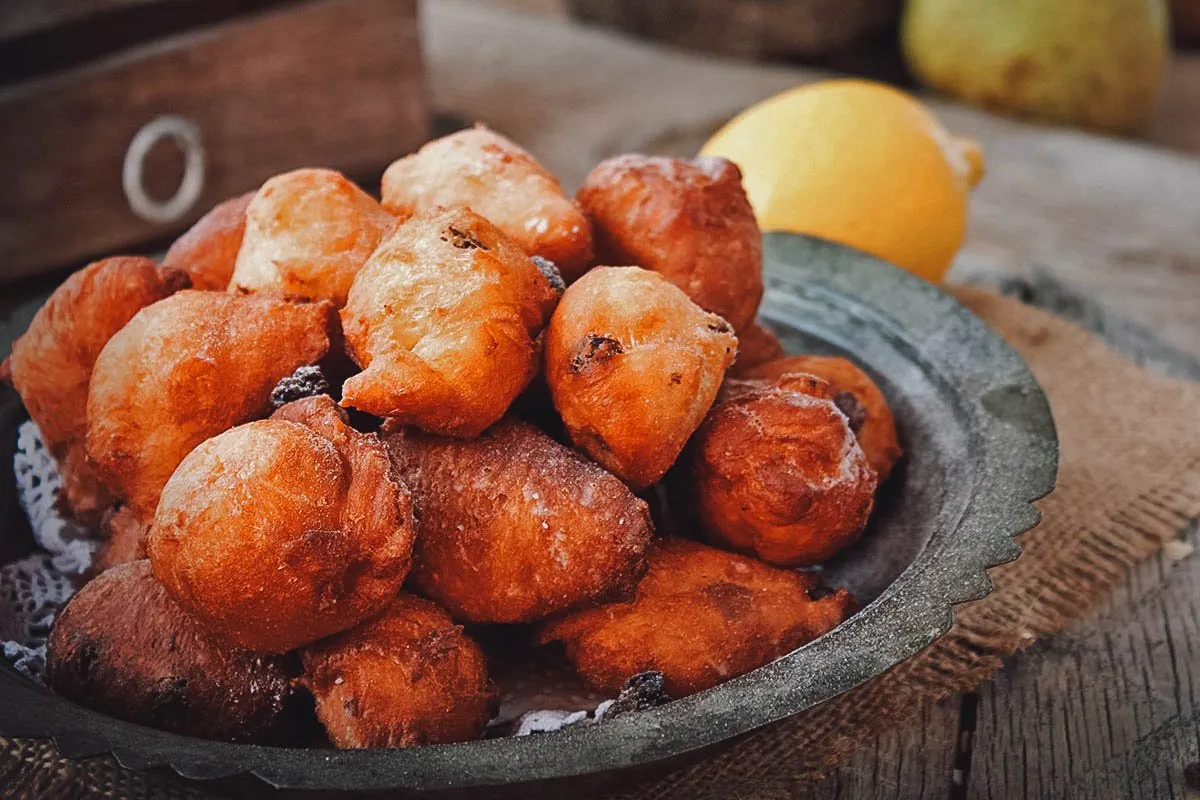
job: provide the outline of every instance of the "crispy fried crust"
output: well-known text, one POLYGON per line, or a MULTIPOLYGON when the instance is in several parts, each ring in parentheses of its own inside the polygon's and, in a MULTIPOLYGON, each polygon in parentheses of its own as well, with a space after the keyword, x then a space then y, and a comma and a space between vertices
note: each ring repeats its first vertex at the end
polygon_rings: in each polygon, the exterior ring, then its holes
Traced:
POLYGON ((729 373, 731 377, 746 377, 751 370, 765 363, 783 358, 786 354, 782 345, 773 332, 757 322, 738 330, 738 358, 729 373))
POLYGON ((300 169, 271 178, 261 187, 247 206, 245 231, 229 287, 233 291, 277 291, 293 297, 330 300, 336 307, 342 307, 355 276, 395 221, 376 201, 339 173, 329 169, 300 169))
POLYGON ((317 713, 335 747, 346 749, 357 748, 406 747, 477 739, 498 707, 498 692, 488 677, 484 653, 442 609, 430 602, 401 592, 382 614, 358 627, 302 650, 304 670, 302 681, 316 698, 317 713))
POLYGON ((802 355, 774 360, 747 370, 746 377, 772 380, 790 373, 807 373, 828 381, 836 392, 846 392, 852 395, 862 416, 857 432, 858 441, 880 483, 885 480, 902 453, 892 415, 882 392, 866 373, 856 365, 844 358, 828 356, 802 355))
POLYGON ((730 326, 717 315, 706 313, 676 287, 655 273, 636 268, 597 267, 567 289, 547 331, 545 373, 555 404, 576 446, 637 489, 648 487, 666 472, 715 399, 725 372, 736 356, 737 340, 730 326))
POLYGON ((573 202, 565 196, 557 180, 528 153, 503 136, 480 125, 427 143, 420 151, 394 162, 384 173, 381 193, 384 208, 402 218, 441 207, 467 206, 492 222, 531 256, 536 254, 555 263, 568 283, 586 271, 591 258, 591 236, 587 220, 573 202))
POLYGON ((772 384, 765 381, 731 381, 689 444, 671 480, 673 506, 688 510, 709 542, 756 556, 771 563, 787 567, 822 562, 859 537, 872 508, 876 479, 856 441, 848 419, 835 404, 831 385, 810 375, 787 375, 772 384))
POLYGON ((383 609, 399 589, 409 568, 414 534, 410 495, 392 468, 383 445, 375 435, 358 433, 346 425, 328 395, 301 399, 281 408, 271 419, 239 426, 204 442, 186 457, 164 488, 146 547, 155 573, 175 599, 221 637, 239 647, 258 652, 281 653, 351 627, 383 609))
POLYGON ((732 162, 715 156, 688 161, 673 158, 626 155, 604 160, 589 173, 576 197, 593 226, 598 261, 605 264, 634 265, 658 272, 685 291, 700 307, 723 316, 739 333, 753 322, 763 292, 761 234, 742 184, 740 171, 732 162))
POLYGON ((401 474, 412 487, 420 511, 419 532, 412 582, 414 590, 444 605, 456 619, 467 622, 529 622, 605 596, 631 591, 644 567, 643 552, 653 532, 648 507, 615 477, 528 424, 508 417, 473 441, 445 439, 415 432, 393 434, 384 440, 401 474))
POLYGON ((216 639, 170 597, 152 574, 149 562, 143 560, 110 569, 82 588, 57 617, 47 649, 47 675, 50 688, 73 701, 110 716, 188 736, 243 742, 279 742, 289 729, 292 689, 284 660, 237 651, 216 639))
POLYGON ((73 274, 58 287, 34 317, 26 333, 14 342, 10 363, 11 380, 59 466, 63 482, 62 496, 72 514, 94 523, 113 499, 87 462, 84 447, 88 385, 96 360, 109 339, 119 331, 139 310, 190 285, 186 272, 162 267, 143 257, 114 257, 93 263, 73 274))
POLYGON ((811 575, 769 567, 753 559, 723 552, 688 540, 669 539, 653 542, 648 555, 649 568, 632 601, 613 603, 572 613, 546 623, 538 633, 539 643, 561 641, 580 674, 593 686, 614 696, 629 677, 652 669, 663 673, 666 692, 675 699, 701 691, 767 663, 835 628, 854 610, 854 598, 843 589, 816 601, 809 594, 817 582, 811 575))
POLYGON ((184 270, 191 276, 193 288, 222 291, 229 285, 246 226, 246 210, 255 193, 254 191, 229 199, 215 206, 172 244, 163 259, 163 265, 184 270))
POLYGON ((145 523, 151 521, 161 488, 182 459, 199 443, 235 425, 270 413, 269 394, 277 382, 300 366, 317 362, 328 349, 329 306, 325 303, 290 302, 273 295, 238 296, 206 291, 183 291, 143 309, 108 342, 96 362, 87 398, 87 451, 99 474, 145 523))
POLYGON ((415 215, 397 229, 383 242, 356 279, 341 315, 347 350, 364 371, 344 382, 342 404, 444 435, 472 437, 499 419, 536 373, 539 351, 538 338, 558 298, 558 293, 529 257, 489 221, 464 208, 415 215))

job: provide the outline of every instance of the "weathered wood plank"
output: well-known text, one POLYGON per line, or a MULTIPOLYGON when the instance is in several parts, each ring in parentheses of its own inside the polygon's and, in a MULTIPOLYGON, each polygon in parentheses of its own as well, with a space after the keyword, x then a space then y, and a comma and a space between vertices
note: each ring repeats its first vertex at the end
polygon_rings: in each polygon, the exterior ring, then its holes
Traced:
MULTIPOLYGON (((982 111, 942 101, 931 103, 953 131, 980 139, 988 153, 989 174, 972 199, 970 233, 951 276, 963 279, 990 271, 1029 276, 1041 270, 1126 315, 1178 347, 1200 353, 1200 315, 1194 311, 1200 283, 1200 159, 1119 140, 999 118, 982 111)), ((608 155, 634 150, 690 155, 717 126, 746 105, 795 85, 824 76, 818 71, 719 60, 653 47, 609 33, 569 26, 560 21, 504 12, 462 0, 442 0, 425 8, 423 27, 432 98, 438 108, 483 120, 530 148, 572 188, 594 164, 608 155)))
MULTIPOLYGON (((1193 555, 1176 562, 1163 554, 1138 566, 1105 606, 1086 621, 1018 655, 994 681, 982 686, 969 789, 972 800, 1001 800, 1005 798, 1173 798, 1185 796, 1184 768, 1200 759, 1200 556, 1193 555)), ((1200 546, 1200 526, 1194 526, 1184 541, 1200 546)))
POLYGON ((957 737, 959 727, 960 707, 959 698, 951 698, 944 702, 922 708, 920 714, 910 721, 866 743, 825 780, 812 788, 811 797, 815 800, 892 800, 896 798, 945 798, 950 796, 954 772, 957 737))
POLYGON ((302 166, 332 166, 357 177, 378 174, 398 152, 424 141, 427 118, 414 0, 312 0, 142 46, 79 69, 0 89, 0 152, 4 153, 6 191, 0 195, 0 279, 10 280, 45 268, 140 245, 179 231, 218 201, 254 187, 273 174, 302 166), (163 115, 182 116, 197 125, 205 158, 203 192, 182 218, 158 224, 138 216, 127 201, 122 182, 123 163, 132 138, 146 124, 163 115))

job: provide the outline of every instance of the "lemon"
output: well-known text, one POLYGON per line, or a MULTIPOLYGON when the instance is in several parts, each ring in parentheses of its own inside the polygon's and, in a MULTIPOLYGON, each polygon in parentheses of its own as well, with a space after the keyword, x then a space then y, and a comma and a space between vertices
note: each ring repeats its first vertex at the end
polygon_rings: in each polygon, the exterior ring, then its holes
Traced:
POLYGON ((922 104, 909 95, 880 83, 849 79, 824 81, 789 90, 747 109, 719 130, 702 148, 701 155, 725 156, 740 167, 748 195, 762 229, 802 232, 828 239, 868 252, 931 281, 941 281, 965 236, 969 191, 983 175, 983 153, 973 141, 952 137, 922 104))

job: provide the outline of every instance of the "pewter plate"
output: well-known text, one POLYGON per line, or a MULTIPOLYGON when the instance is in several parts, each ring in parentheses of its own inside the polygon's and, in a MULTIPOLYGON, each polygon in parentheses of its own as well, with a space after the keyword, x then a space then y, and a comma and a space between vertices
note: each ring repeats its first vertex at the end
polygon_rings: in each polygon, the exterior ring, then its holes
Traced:
MULTIPOLYGON (((877 378, 894 411, 906 457, 883 489, 868 532, 858 544, 825 566, 827 582, 853 590, 864 608, 837 629, 771 664, 699 694, 599 724, 540 735, 401 750, 340 751, 232 745, 177 736, 112 719, 71 704, 19 676, 6 664, 0 664, 0 734, 11 737, 53 737, 62 755, 76 759, 109 752, 132 770, 166 765, 188 778, 230 780, 245 786, 256 778, 283 789, 386 790, 408 795, 559 796, 566 790, 611 788, 698 758, 761 726, 811 708, 882 673, 929 645, 951 627, 953 605, 985 596, 992 588, 985 570, 1018 557, 1014 536, 1035 526, 1040 516, 1030 503, 1052 489, 1057 469, 1057 439, 1045 396, 1021 358, 986 325, 941 290, 879 260, 833 243, 787 233, 765 236, 766 293, 761 314, 791 352, 847 353, 877 378)), ((7 438, 2 458, 11 463, 11 442, 7 438)))

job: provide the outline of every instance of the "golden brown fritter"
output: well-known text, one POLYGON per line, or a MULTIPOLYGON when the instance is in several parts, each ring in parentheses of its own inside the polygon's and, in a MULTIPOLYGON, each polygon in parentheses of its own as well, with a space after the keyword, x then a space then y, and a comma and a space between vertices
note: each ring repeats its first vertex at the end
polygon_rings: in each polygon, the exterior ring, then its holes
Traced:
POLYGON ((139 310, 190 285, 186 272, 162 267, 143 257, 114 257, 93 263, 73 274, 58 287, 34 317, 26 333, 14 342, 9 364, 12 382, 58 464, 63 483, 61 496, 71 514, 95 524, 113 499, 87 462, 84 448, 88 386, 94 365, 104 346, 139 310))
POLYGON ((834 404, 834 392, 828 383, 809 375, 787 375, 775 382, 732 380, 693 437, 671 478, 672 507, 687 510, 709 542, 756 556, 769 563, 785 566, 810 565, 826 560, 859 536, 872 509, 876 480, 843 412, 834 404))
POLYGON ((625 155, 604 160, 589 173, 576 197, 592 225, 599 264, 636 265, 659 273, 686 292, 700 307, 724 317, 739 333, 753 322, 763 293, 761 233, 742 185, 740 171, 732 162, 715 156, 689 161, 674 158, 625 155))
POLYGON ((382 614, 356 628, 302 650, 304 669, 302 681, 315 697, 317 713, 334 745, 341 749, 399 747, 476 740, 498 708, 498 691, 489 679, 484 653, 441 608, 425 600, 401 592, 382 614))
POLYGON ((760 323, 756 322, 738 331, 738 359, 728 374, 732 377, 745 377, 750 370, 768 362, 783 358, 787 356, 782 345, 774 334, 760 323))
POLYGON ((229 288, 234 291, 277 291, 293 297, 329 300, 337 307, 342 307, 355 276, 395 221, 377 202, 338 172, 326 169, 300 169, 268 179, 254 196, 246 210, 246 228, 229 288))
POLYGON ((439 434, 472 437, 499 419, 537 371, 539 347, 536 341, 558 299, 558 292, 529 257, 489 221, 464 208, 414 215, 383 242, 356 279, 341 315, 347 350, 364 371, 344 382, 342 404, 439 434))
POLYGON ((385 441, 402 478, 411 486, 420 513, 412 588, 446 607, 456 619, 466 622, 527 622, 601 598, 632 590, 644 567, 643 552, 653 532, 648 507, 615 477, 525 422, 508 417, 474 440, 453 440, 410 431, 386 436, 385 441))
POLYGON ((818 582, 809 574, 769 567, 757 561, 679 538, 654 541, 648 554, 649 567, 632 601, 611 603, 569 614, 546 623, 539 632, 539 643, 563 641, 568 657, 589 683, 614 697, 629 677, 650 670, 662 672, 667 693, 674 699, 698 692, 763 665, 832 630, 854 611, 854 599, 844 589, 815 601, 810 594, 818 582))
POLYGON ((237 651, 214 637, 170 597, 152 574, 149 562, 144 560, 111 568, 82 588, 57 617, 47 647, 47 683, 55 691, 77 703, 110 716, 188 736, 240 742, 280 742, 294 725, 291 679, 283 659, 237 651))
POLYGON ((717 315, 706 313, 681 291, 658 274, 633 267, 597 267, 566 290, 547 331, 545 374, 555 404, 576 446, 637 489, 648 487, 666 472, 715 399, 725 372, 736 356, 737 340, 729 324, 717 315))
POLYGON ((193 288, 222 291, 229 286, 246 226, 246 210, 255 193, 254 191, 229 199, 215 206, 172 244, 163 259, 163 265, 184 270, 191 276, 193 288))
POLYGON ((184 291, 144 308, 107 343, 96 362, 87 399, 87 453, 103 480, 146 523, 152 519, 160 491, 178 464, 197 444, 237 424, 269 414, 269 396, 276 383, 302 365, 316 363, 328 349, 329 306, 325 303, 292 302, 273 295, 236 296, 218 292, 184 291))
POLYGON ((801 355, 774 360, 748 370, 744 377, 772 380, 790 373, 807 373, 823 379, 831 384, 835 392, 849 394, 854 402, 847 402, 847 398, 838 396, 837 401, 853 422, 859 444, 881 483, 886 479, 894 465, 902 455, 893 418, 883 393, 865 372, 847 359, 833 356, 801 355))
POLYGON ((413 523, 410 495, 391 467, 385 447, 374 434, 361 434, 346 425, 332 399, 325 395, 298 400, 279 409, 271 419, 241 425, 202 443, 184 459, 164 488, 146 547, 155 573, 176 600, 221 637, 239 647, 257 652, 281 653, 349 628, 384 609, 399 589, 412 561, 413 523))
POLYGON ((557 180, 528 153, 503 136, 479 125, 429 142, 416 153, 394 162, 383 175, 381 195, 384 208, 404 219, 416 213, 433 211, 439 207, 465 206, 491 221, 529 255, 538 255, 553 262, 568 282, 574 280, 586 270, 591 258, 591 235, 585 216, 563 192, 557 180))

